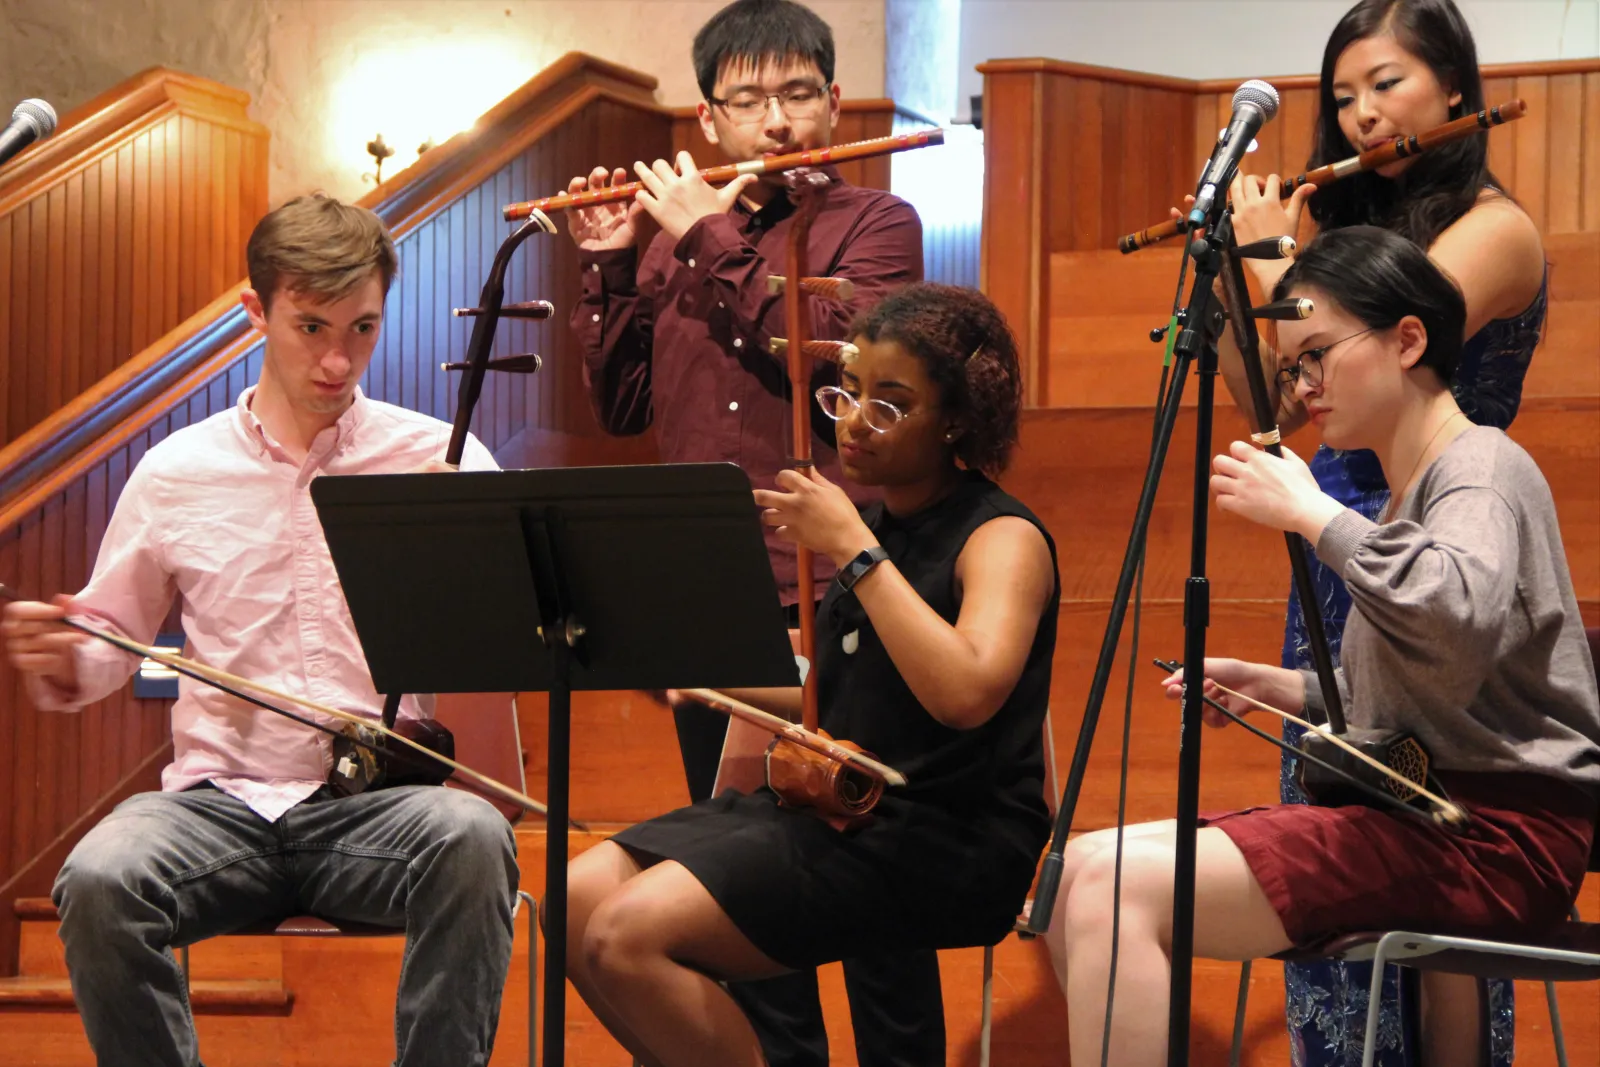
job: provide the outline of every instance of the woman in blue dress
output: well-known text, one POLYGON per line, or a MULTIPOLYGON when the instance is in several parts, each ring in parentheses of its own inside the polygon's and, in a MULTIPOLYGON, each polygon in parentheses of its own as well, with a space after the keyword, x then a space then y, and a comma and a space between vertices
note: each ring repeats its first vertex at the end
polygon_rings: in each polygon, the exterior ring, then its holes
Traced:
MULTIPOLYGON (((1309 185, 1280 201, 1280 177, 1241 176, 1232 190, 1239 243, 1297 233, 1304 208, 1320 230, 1359 224, 1379 225, 1416 241, 1458 283, 1467 301, 1466 342, 1453 391, 1461 410, 1476 423, 1505 429, 1516 415, 1524 376, 1540 334, 1546 310, 1546 264, 1538 230, 1488 169, 1486 137, 1476 137, 1317 189, 1309 185)), ((1472 34, 1452 0, 1362 0, 1342 17, 1326 45, 1310 169, 1482 109, 1486 105, 1472 34)), ((1424 999, 1416 974, 1391 967, 1385 979, 1377 1062, 1384 1067, 1422 1065, 1420 1032, 1487 1032, 1494 1067, 1508 1067, 1512 1059, 1512 984, 1502 981, 1487 983, 1487 1011, 1476 979, 1431 984, 1424 999)), ((1354 1067, 1360 1062, 1370 975, 1368 964, 1286 964, 1287 1018, 1295 1067, 1354 1067)), ((1370 451, 1337 451, 1321 446, 1309 465, 1323 491, 1369 518, 1376 519, 1389 501, 1389 487, 1377 458, 1370 451)), ((1351 600, 1340 577, 1311 556, 1311 570, 1335 664, 1351 600)), ((1312 662, 1299 599, 1291 589, 1282 661, 1285 667, 1311 668, 1312 662)), ((1222 355, 1224 377, 1242 409, 1250 409, 1239 351, 1227 342, 1222 355)), ((1288 390, 1279 396, 1279 425, 1286 436, 1306 424, 1305 413, 1288 390)), ((1270 292, 1289 261, 1246 261, 1262 292, 1270 292)), ((1306 803, 1294 782, 1295 760, 1284 758, 1280 793, 1285 802, 1306 803)), ((1267 380, 1275 381, 1279 354, 1268 351, 1267 380)), ((1285 740, 1297 741, 1299 730, 1285 726, 1285 740)))

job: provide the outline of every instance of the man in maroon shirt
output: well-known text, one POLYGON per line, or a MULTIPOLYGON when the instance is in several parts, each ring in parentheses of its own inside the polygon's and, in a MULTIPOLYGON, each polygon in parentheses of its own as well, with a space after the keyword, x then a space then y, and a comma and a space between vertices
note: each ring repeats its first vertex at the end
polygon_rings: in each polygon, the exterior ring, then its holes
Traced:
MULTIPOLYGON (((781 274, 794 211, 781 175, 742 177, 719 189, 706 184, 689 153, 680 152, 675 166, 663 160, 571 179, 571 192, 639 179, 646 187, 635 200, 568 211, 568 227, 579 248, 584 291, 571 320, 584 348, 584 374, 596 416, 607 433, 630 436, 656 426, 660 455, 665 462, 735 461, 758 488, 771 488, 789 458, 790 422, 797 409, 811 419, 813 459, 830 480, 842 481, 831 423, 806 396, 790 399, 785 361, 770 354, 768 339, 786 334, 782 296, 767 292, 768 274, 781 274), (640 256, 637 237, 645 213, 661 230, 640 256)), ((840 89, 833 81, 834 49, 831 31, 813 12, 792 0, 735 0, 698 32, 692 52, 703 100, 697 108, 701 129, 730 163, 827 146, 839 117, 840 89)), ((892 289, 922 279, 922 226, 912 206, 887 193, 848 185, 834 177, 808 235, 808 264, 812 274, 851 279, 857 293, 851 304, 811 299, 810 337, 841 340, 854 314, 892 289)), ((920 1067, 944 1063, 944 1029, 936 955, 930 952, 845 962, 861 1067, 920 1067)), ((829 1058, 814 973, 746 984, 734 991, 760 1036, 770 1067, 825 1067, 829 1058)), ((727 719, 697 704, 677 704, 674 713, 692 801, 710 796, 727 719)), ((794 547, 766 528, 767 544, 783 602, 794 613, 799 591, 794 547)), ((821 360, 812 368, 812 388, 837 382, 837 368, 821 360)), ((819 601, 834 568, 820 557, 813 577, 819 601)))

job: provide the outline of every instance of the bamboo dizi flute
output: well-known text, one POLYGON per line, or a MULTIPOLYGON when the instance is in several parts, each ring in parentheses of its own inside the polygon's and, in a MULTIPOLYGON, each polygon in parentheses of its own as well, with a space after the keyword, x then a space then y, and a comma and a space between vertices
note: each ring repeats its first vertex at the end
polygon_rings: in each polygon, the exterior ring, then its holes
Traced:
MULTIPOLYGON (((944 142, 944 129, 936 128, 909 133, 707 168, 700 172, 704 180, 713 185, 725 184, 744 174, 767 174, 803 167, 821 166, 940 144, 944 142)), ((536 210, 546 212, 603 203, 631 200, 644 186, 638 181, 576 193, 565 193, 537 200, 509 204, 502 209, 505 221, 516 221, 526 218, 536 210)))
MULTIPOLYGON (((1465 116, 1422 133, 1399 138, 1354 156, 1315 169, 1283 182, 1279 195, 1286 200, 1297 189, 1308 184, 1316 184, 1319 188, 1350 175, 1379 168, 1393 162, 1414 156, 1524 116, 1527 107, 1522 99, 1515 100, 1465 116)), ((1118 249, 1127 254, 1184 232, 1184 219, 1171 219, 1118 239, 1118 249)))

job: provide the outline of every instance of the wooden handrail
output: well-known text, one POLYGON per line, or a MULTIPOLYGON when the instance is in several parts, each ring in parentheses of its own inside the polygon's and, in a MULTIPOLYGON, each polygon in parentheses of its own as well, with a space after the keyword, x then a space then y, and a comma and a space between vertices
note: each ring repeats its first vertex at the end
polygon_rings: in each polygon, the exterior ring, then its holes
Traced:
MULTIPOLYGON (((42 502, 156 421, 171 405, 258 343, 237 300, 242 280, 176 328, 0 451, 0 533, 12 528, 42 502)), ((654 78, 581 53, 568 53, 490 110, 475 125, 432 150, 358 201, 378 213, 398 240, 500 168, 535 141, 595 101, 606 100, 665 114, 651 95, 654 78)))
POLYGON ((49 187, 111 153, 174 111, 204 117, 211 123, 236 128, 251 135, 265 137, 266 129, 248 117, 249 94, 211 80, 158 66, 140 73, 66 114, 54 136, 27 148, 0 170, 0 216, 5 215, 49 187))
MULTIPOLYGON (((978 65, 977 69, 981 74, 1047 73, 1091 78, 1102 81, 1201 94, 1230 93, 1239 86, 1241 78, 1188 79, 1041 57, 991 60, 978 65)), ((1600 57, 1487 65, 1480 68, 1483 80, 1600 72, 1600 57)), ((1319 76, 1315 74, 1265 76, 1279 90, 1315 88, 1319 85, 1319 76)))

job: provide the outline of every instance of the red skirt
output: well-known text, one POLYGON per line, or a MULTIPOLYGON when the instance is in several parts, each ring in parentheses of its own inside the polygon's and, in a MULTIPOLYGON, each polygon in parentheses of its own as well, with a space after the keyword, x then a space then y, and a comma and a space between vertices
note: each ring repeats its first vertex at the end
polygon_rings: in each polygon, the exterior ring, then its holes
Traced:
POLYGON ((1201 825, 1221 829, 1238 847, 1296 945, 1306 947, 1336 934, 1387 929, 1504 940, 1566 919, 1583 880, 1593 840, 1599 799, 1595 791, 1546 776, 1526 773, 1438 774, 1451 798, 1471 814, 1470 826, 1461 834, 1451 834, 1424 821, 1358 805, 1338 808, 1281 804, 1201 817, 1201 825))

